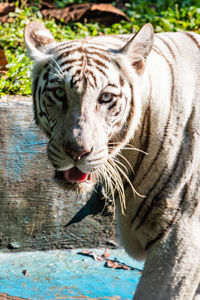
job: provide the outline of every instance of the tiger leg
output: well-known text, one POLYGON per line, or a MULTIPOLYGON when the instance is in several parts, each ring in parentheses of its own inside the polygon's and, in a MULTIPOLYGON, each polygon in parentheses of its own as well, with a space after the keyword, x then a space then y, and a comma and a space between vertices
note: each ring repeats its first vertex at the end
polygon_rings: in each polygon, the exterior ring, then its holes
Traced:
POLYGON ((199 284, 200 268, 200 227, 198 218, 192 222, 188 217, 187 219, 179 220, 179 224, 174 224, 174 226, 165 238, 149 250, 146 261, 142 277, 140 281, 133 300, 192 300, 199 284))

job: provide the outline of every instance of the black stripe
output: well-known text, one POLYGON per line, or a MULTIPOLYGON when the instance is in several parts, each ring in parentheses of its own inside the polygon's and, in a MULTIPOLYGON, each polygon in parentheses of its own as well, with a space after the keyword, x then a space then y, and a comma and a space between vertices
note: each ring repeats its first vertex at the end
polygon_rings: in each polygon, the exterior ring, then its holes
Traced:
MULTIPOLYGON (((125 141, 129 132, 129 129, 131 125, 131 123, 134 117, 134 97, 133 84, 132 86, 129 82, 129 87, 131 91, 131 100, 129 113, 126 124, 123 127, 120 133, 121 140, 119 141, 121 142, 125 141)), ((126 104, 127 106, 127 103, 126 104)))
POLYGON ((164 43, 167 48, 168 48, 174 59, 176 59, 175 53, 174 52, 171 47, 167 41, 164 40, 166 39, 164 39, 158 35, 156 35, 157 38, 164 43))
POLYGON ((41 98, 42 88, 43 87, 39 86, 37 94, 38 98, 37 96, 38 99, 38 103, 40 111, 39 114, 40 116, 45 115, 45 110, 44 112, 41 106, 41 100, 40 102, 41 98))
POLYGON ((53 156, 61 160, 63 160, 63 157, 59 156, 58 153, 53 152, 53 151, 48 148, 48 152, 53 156))
MULTIPOLYGON (((46 97, 47 101, 51 103, 53 104, 51 105, 55 105, 56 103, 56 101, 49 96, 51 95, 47 96, 46 97)), ((48 106, 49 106, 49 105, 48 104, 48 106)))
POLYGON ((77 83, 80 82, 80 78, 78 78, 78 79, 74 81, 72 79, 70 82, 70 86, 72 89, 75 85, 76 86, 77 83))
POLYGON ((170 35, 165 33, 166 37, 174 44, 179 54, 181 54, 181 53, 180 49, 178 45, 175 41, 170 35))
POLYGON ((103 62, 97 59, 93 58, 92 57, 92 62, 94 62, 99 66, 104 67, 102 68, 108 69, 108 66, 103 62))
POLYGON ((88 52, 87 51, 87 56, 90 57, 90 54, 92 58, 94 55, 100 56, 99 57, 106 61, 109 61, 109 58, 103 54, 99 52, 93 51, 92 53, 88 52))
MULTIPOLYGON (((194 111, 192 110, 184 129, 183 128, 184 136, 184 142, 181 147, 178 154, 175 159, 175 162, 172 168, 172 170, 166 181, 160 190, 153 198, 151 201, 151 205, 149 206, 148 207, 136 229, 137 230, 141 227, 155 206, 159 205, 160 201, 162 200, 163 196, 160 192, 164 193, 167 188, 169 187, 169 183, 175 187, 180 180, 180 178, 182 178, 186 168, 187 168, 188 161, 184 158, 184 153, 182 152, 186 152, 189 153, 189 152, 192 147, 191 143, 189 142, 190 138, 193 142, 193 137, 190 137, 190 123, 193 118, 194 111), (180 170, 178 174, 177 175, 177 171, 178 167, 180 170)), ((146 197, 148 198, 151 192, 151 190, 146 197)), ((162 176, 158 177, 162 179, 162 176)), ((158 185, 154 183, 154 186, 158 185)), ((163 174, 164 172, 160 173, 163 174)))
POLYGON ((80 78, 78 78, 78 79, 74 81, 75 77, 79 75, 80 75, 81 71, 80 69, 78 70, 76 70, 75 74, 72 75, 70 82, 70 86, 72 89, 74 85, 75 86, 76 83, 80 81, 80 78))
POLYGON ((158 158, 160 154, 163 150, 166 137, 167 137, 167 133, 171 117, 172 111, 172 105, 174 98, 174 96, 175 80, 173 68, 170 62, 169 61, 162 52, 161 52, 159 48, 158 50, 160 53, 158 53, 154 48, 154 52, 155 51, 164 58, 169 66, 171 72, 172 84, 171 89, 170 104, 170 108, 168 117, 166 125, 164 131, 163 139, 162 142, 161 142, 155 157, 154 158, 151 164, 146 172, 142 178, 141 181, 138 186, 140 186, 144 180, 146 176, 147 176, 151 169, 155 164, 155 163, 158 158))
POLYGON ((49 78, 49 72, 48 74, 49 70, 49 67, 47 63, 44 67, 44 69, 47 68, 47 69, 43 76, 43 80, 45 80, 47 82, 49 78))
MULTIPOLYGON (((49 82, 52 83, 57 83, 59 84, 63 81, 57 78, 52 78, 54 79, 50 79, 49 82)), ((47 80, 48 80, 48 79, 47 78, 47 80)))
MULTIPOLYGON (((117 102, 116 100, 115 102, 111 104, 108 108, 108 110, 110 110, 116 106, 117 102)), ((120 114, 120 111, 119 112, 120 114)))
POLYGON ((94 89, 95 89, 95 87, 92 83, 90 79, 87 77, 86 80, 89 85, 94 89))
MULTIPOLYGON (((59 60, 68 56, 76 52, 80 53, 82 52, 80 47, 75 48, 68 50, 67 49, 71 48, 69 47, 66 48, 66 46, 62 48, 63 49, 58 50, 58 52, 66 49, 66 51, 60 54, 59 53, 56 59, 56 61, 60 61, 59 60)), ((56 54, 55 52, 54 56, 56 54)))
POLYGON ((100 68, 101 67, 95 66, 95 68, 101 72, 106 78, 108 78, 107 74, 104 72, 105 71, 100 68))
POLYGON ((70 41, 61 42, 61 44, 56 46, 57 47, 53 49, 53 53, 54 55, 58 54, 58 52, 63 50, 66 49, 67 49, 71 47, 75 44, 74 41, 74 40, 70 41))
MULTIPOLYGON (((97 80, 95 75, 91 70, 87 70, 86 73, 87 74, 91 75, 92 78, 94 82, 95 87, 97 88, 97 80)), ((94 87, 94 86, 93 85, 93 87, 94 87)))
MULTIPOLYGON (((152 187, 149 191, 147 196, 144 198, 143 202, 140 203, 142 204, 140 204, 134 217, 132 218, 131 223, 130 225, 132 226, 139 214, 143 207, 146 203, 148 199, 149 196, 154 189, 158 184, 161 179, 161 177, 158 177, 156 181, 154 183, 152 187)), ((164 173, 166 168, 165 167, 162 171, 162 173, 164 173)))
POLYGON ((109 54, 109 51, 105 49, 100 48, 93 46, 92 46, 88 44, 88 50, 94 50, 92 51, 97 50, 103 52, 107 54, 109 54))
POLYGON ((84 65, 81 63, 79 64, 77 64, 73 65, 75 64, 68 66, 64 67, 62 70, 63 74, 65 72, 69 72, 72 68, 77 67, 81 67, 84 65))
POLYGON ((155 243, 164 237, 164 235, 166 235, 172 226, 175 222, 177 218, 178 214, 180 211, 182 205, 186 197, 188 190, 188 186, 187 184, 183 187, 181 200, 178 207, 175 211, 175 213, 171 220, 167 225, 165 229, 161 230, 157 236, 146 244, 145 249, 146 250, 147 250, 155 243))
MULTIPOLYGON (((60 65, 61 68, 66 65, 69 64, 73 64, 73 66, 76 66, 76 64, 73 63, 81 62, 82 63, 77 65, 81 65, 82 65, 83 57, 82 57, 78 59, 70 59, 63 61, 60 65)), ((64 67, 62 71, 65 70, 64 67)))
POLYGON ((36 94, 38 86, 39 78, 38 76, 33 82, 32 88, 33 92, 32 90, 33 102, 33 104, 34 118, 37 125, 39 125, 38 119, 37 116, 37 111, 36 98, 36 94))
POLYGON ((123 87, 125 83, 124 80, 120 74, 119 78, 119 82, 121 86, 122 87, 123 87))
POLYGON ((57 121, 55 121, 54 124, 51 124, 50 128, 53 133, 53 131, 54 129, 57 124, 57 121))
POLYGON ((187 204, 185 208, 183 205, 182 210, 182 215, 187 209, 187 214, 189 214, 189 218, 192 218, 198 206, 199 202, 199 183, 197 179, 195 182, 195 186, 196 187, 192 186, 194 177, 192 175, 191 179, 188 184, 187 194, 189 195, 189 199, 193 199, 191 200, 193 201, 189 200, 189 202, 190 206, 188 208, 187 204), (193 193, 192 195, 192 191, 194 191, 193 193))
POLYGON ((54 150, 60 152, 60 149, 56 147, 56 144, 55 146, 52 142, 50 145, 49 143, 49 148, 51 146, 54 150))
MULTIPOLYGON (((140 140, 141 148, 144 152, 148 153, 148 150, 150 138, 150 134, 151 116, 151 108, 152 90, 152 80, 150 74, 148 74, 149 84, 150 88, 149 95, 148 103, 148 107, 144 116, 143 122, 142 124, 142 128, 140 136, 140 140), (144 136, 144 140, 142 142, 142 140, 144 136)), ((139 151, 138 156, 136 163, 134 167, 134 172, 130 172, 132 173, 129 175, 130 180, 133 181, 140 167, 143 160, 146 155, 145 153, 140 152, 139 151)), ((128 185, 127 181, 126 183, 126 187, 128 185)))
POLYGON ((197 41, 195 37, 194 37, 192 33, 188 32, 185 32, 185 36, 186 35, 195 43, 199 50, 200 50, 200 45, 199 41, 197 41))

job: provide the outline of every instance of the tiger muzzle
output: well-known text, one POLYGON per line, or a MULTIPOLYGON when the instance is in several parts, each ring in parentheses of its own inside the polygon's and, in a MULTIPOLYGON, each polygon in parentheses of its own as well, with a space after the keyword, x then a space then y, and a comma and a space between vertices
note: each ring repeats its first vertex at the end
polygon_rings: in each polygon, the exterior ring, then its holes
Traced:
POLYGON ((92 151, 93 146, 89 149, 86 148, 86 149, 82 147, 80 150, 78 147, 78 149, 74 147, 74 148, 67 145, 63 145, 63 148, 66 154, 70 156, 74 161, 78 161, 90 154, 92 151))

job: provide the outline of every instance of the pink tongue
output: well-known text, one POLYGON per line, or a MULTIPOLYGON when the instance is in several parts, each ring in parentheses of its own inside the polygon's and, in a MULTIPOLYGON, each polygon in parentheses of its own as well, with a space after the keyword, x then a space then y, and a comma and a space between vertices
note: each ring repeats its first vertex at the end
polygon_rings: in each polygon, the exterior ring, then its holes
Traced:
POLYGON ((88 176, 88 174, 81 172, 78 168, 74 167, 66 171, 64 171, 64 177, 67 181, 72 182, 82 182, 86 180, 88 176))

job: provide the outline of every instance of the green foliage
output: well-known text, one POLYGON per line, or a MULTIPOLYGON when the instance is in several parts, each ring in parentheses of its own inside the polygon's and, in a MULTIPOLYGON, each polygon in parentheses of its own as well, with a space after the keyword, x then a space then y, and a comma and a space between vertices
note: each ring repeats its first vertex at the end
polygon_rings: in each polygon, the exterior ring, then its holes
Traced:
POLYGON ((200 32, 200 4, 199 0, 186 0, 182 1, 178 0, 176 1, 168 0, 164 1, 160 0, 151 1, 141 0, 136 0, 134 1, 130 1, 126 3, 126 12, 131 18, 136 28, 139 28, 143 25, 148 22, 152 23, 156 32, 167 31, 191 31, 200 32))
MULTIPOLYGON (((124 12, 129 15, 132 23, 123 21, 115 24, 109 27, 96 23, 83 23, 78 22, 65 25, 63 22, 57 23, 53 20, 43 20, 40 10, 40 0, 34 2, 34 5, 30 7, 15 2, 16 8, 15 13, 10 13, 10 17, 14 20, 10 23, 0 24, 0 46, 3 47, 8 61, 8 72, 2 76, 0 71, 0 95, 11 94, 20 94, 27 95, 31 93, 31 70, 32 62, 25 54, 25 47, 23 39, 23 34, 25 26, 31 21, 42 21, 45 25, 52 33, 57 40, 70 39, 68 40, 83 38, 86 36, 97 36, 100 32, 104 34, 120 34, 132 32, 132 25, 137 30, 143 25, 148 22, 152 23, 156 32, 167 31, 191 31, 200 32, 200 9, 199 0, 179 0, 175 1, 169 0, 164 1, 162 0, 133 0, 121 1, 124 5, 124 12)), ((82 0, 63 0, 61 1, 55 1, 58 7, 63 7, 67 4, 72 3, 82 3, 88 1, 82 0)))

